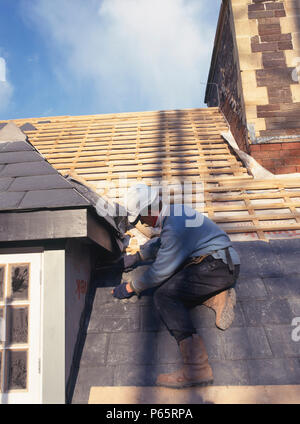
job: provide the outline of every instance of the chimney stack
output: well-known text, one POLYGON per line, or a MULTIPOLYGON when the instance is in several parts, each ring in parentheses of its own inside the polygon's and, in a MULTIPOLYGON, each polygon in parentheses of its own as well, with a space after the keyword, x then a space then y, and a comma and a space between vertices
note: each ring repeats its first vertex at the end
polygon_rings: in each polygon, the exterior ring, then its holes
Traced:
POLYGON ((275 174, 282 174, 300 172, 300 8, 300 0, 223 0, 220 13, 205 100, 208 106, 216 106, 219 98, 221 108, 229 123, 233 134, 240 148, 250 154, 264 167, 275 174), (216 95, 216 83, 218 87, 218 95, 216 95))

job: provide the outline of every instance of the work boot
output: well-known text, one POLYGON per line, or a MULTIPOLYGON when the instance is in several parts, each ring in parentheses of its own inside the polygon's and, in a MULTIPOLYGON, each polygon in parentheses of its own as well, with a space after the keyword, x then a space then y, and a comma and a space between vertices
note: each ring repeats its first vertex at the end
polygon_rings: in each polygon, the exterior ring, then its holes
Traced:
POLYGON ((183 388, 197 385, 204 386, 213 383, 213 373, 208 361, 208 357, 206 349, 200 336, 193 334, 194 335, 183 340, 179 343, 179 347, 184 365, 178 370, 173 373, 165 374, 161 374, 157 377, 156 384, 159 386, 174 388, 183 388))
POLYGON ((236 303, 236 295, 235 291, 232 287, 231 289, 226 290, 213 297, 212 297, 203 303, 206 306, 214 310, 216 314, 216 325, 219 329, 224 330, 230 327, 234 319, 235 314, 234 313, 234 307, 236 303))

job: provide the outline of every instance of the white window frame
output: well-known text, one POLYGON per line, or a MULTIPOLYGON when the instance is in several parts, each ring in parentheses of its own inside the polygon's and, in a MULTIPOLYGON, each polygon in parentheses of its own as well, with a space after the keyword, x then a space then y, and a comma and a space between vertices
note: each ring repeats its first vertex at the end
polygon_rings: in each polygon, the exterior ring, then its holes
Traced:
MULTIPOLYGON (((29 305, 28 343, 25 345, 14 345, 10 348, 3 349, 4 355, 2 355, 2 373, 4 369, 5 352, 10 349, 14 351, 28 349, 27 362, 27 390, 13 390, 6 392, 0 392, 0 404, 33 404, 41 403, 41 365, 40 361, 41 351, 41 301, 42 279, 42 253, 24 253, 20 254, 0 254, 0 265, 6 265, 6 274, 5 278, 7 282, 9 265, 30 263, 29 297, 28 301, 13 301, 13 306, 29 305)), ((4 297, 7 297, 8 284, 5 284, 5 288, 4 297)), ((4 315, 4 319, 6 316, 6 303, 5 302, 4 315)))

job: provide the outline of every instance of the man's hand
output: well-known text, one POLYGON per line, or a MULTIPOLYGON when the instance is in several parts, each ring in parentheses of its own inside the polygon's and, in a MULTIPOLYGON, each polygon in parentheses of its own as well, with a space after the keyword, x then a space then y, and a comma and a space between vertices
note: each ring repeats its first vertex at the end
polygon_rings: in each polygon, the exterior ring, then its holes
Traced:
POLYGON ((130 283, 126 283, 126 289, 128 293, 134 293, 133 289, 131 288, 130 283))
POLYGON ((130 284, 126 282, 124 282, 116 287, 111 293, 113 294, 113 296, 119 299, 124 299, 132 297, 135 293, 130 286, 130 284))

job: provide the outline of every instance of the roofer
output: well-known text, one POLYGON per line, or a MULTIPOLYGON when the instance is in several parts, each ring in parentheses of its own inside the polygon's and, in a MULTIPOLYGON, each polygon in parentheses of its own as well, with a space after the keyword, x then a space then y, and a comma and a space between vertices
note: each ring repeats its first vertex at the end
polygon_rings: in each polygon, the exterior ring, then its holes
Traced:
POLYGON ((176 372, 168 374, 162 374, 157 377, 156 385, 179 388, 195 385, 205 385, 213 382, 213 373, 208 361, 208 355, 202 339, 197 333, 193 325, 189 312, 191 308, 203 303, 215 310, 216 314, 216 325, 224 331, 232 322, 234 315, 233 309, 235 304, 234 290, 229 290, 235 283, 239 273, 239 256, 232 247, 228 235, 213 222, 204 215, 185 205, 163 205, 159 198, 159 190, 144 184, 137 184, 129 189, 127 199, 128 220, 135 226, 139 220, 144 224, 154 227, 160 226, 161 232, 160 237, 150 241, 140 248, 140 253, 124 256, 124 267, 129 268, 138 262, 152 259, 154 261, 138 280, 127 281, 114 288, 113 295, 118 298, 128 298, 136 294, 140 295, 144 290, 155 287, 154 296, 154 303, 162 320, 171 334, 177 341, 183 362, 183 366, 176 372))

